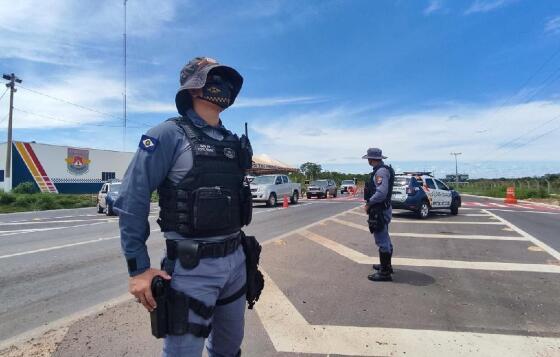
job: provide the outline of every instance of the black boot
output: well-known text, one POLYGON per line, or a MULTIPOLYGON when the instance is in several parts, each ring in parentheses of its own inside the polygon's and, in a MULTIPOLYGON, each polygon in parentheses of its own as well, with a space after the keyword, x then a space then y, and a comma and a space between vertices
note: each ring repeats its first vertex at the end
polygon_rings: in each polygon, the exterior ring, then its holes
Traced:
POLYGON ((391 276, 392 272, 391 261, 392 253, 380 252, 380 262, 381 262, 379 271, 375 272, 375 273, 368 276, 368 279, 372 281, 393 281, 391 276))
MULTIPOLYGON (((394 273, 390 259, 391 259, 392 253, 391 251, 389 258, 389 270, 392 275, 394 273)), ((374 270, 379 271, 381 268, 381 264, 373 264, 372 267, 374 270)), ((380 259, 382 253, 383 252, 379 251, 380 259)))

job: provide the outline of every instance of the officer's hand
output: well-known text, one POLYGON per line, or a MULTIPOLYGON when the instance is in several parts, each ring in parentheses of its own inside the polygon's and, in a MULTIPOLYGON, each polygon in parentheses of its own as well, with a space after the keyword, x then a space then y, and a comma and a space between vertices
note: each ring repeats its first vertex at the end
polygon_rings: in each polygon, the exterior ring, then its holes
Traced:
POLYGON ((166 280, 170 280, 171 278, 165 271, 151 268, 138 275, 129 278, 129 292, 137 298, 147 310, 151 312, 157 307, 154 299, 152 295, 151 286, 151 282, 155 276, 160 276, 166 280))

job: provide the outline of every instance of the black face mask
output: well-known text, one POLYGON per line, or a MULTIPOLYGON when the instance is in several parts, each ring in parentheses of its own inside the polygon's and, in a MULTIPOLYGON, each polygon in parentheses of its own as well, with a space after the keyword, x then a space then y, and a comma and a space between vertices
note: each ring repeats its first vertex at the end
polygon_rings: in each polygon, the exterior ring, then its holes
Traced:
POLYGON ((218 75, 209 75, 207 79, 206 85, 202 89, 202 95, 200 98, 216 105, 217 105, 223 109, 225 109, 231 105, 231 99, 233 91, 233 87, 232 84, 218 75))

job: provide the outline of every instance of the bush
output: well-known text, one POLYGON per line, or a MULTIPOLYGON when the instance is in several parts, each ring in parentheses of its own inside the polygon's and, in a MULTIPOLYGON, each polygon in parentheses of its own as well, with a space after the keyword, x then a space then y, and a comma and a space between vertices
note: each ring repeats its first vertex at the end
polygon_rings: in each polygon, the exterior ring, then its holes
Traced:
POLYGON ((59 204, 53 195, 54 194, 42 194, 38 196, 37 204, 37 208, 40 210, 46 210, 60 208, 61 205, 59 204))
POLYGON ((4 192, 5 191, 1 191, 0 194, 0 205, 8 205, 16 201, 16 197, 13 194, 4 192))
POLYGON ((30 182, 24 182, 12 189, 13 194, 14 193, 19 194, 31 194, 38 193, 39 191, 37 187, 34 183, 30 182))

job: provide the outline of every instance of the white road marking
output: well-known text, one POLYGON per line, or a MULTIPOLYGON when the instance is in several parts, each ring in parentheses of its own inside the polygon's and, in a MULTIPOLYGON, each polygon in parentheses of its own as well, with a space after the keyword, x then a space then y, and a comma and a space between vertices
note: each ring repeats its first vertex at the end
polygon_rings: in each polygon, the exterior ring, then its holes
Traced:
POLYGON ((486 214, 462 214, 459 216, 475 217, 490 217, 490 215, 486 214))
POLYGON ((510 222, 502 218, 491 212, 484 210, 512 229, 516 232, 544 250, 556 259, 560 261, 560 252, 551 247, 528 233, 524 231, 510 222))
POLYGON ((545 214, 560 215, 560 212, 539 211, 531 210, 521 210, 501 209, 488 209, 488 211, 510 212, 521 213, 526 213, 545 214))
POLYGON ((467 225, 503 225, 503 223, 501 222, 490 222, 468 221, 447 221, 423 220, 425 221, 413 220, 394 219, 390 221, 392 222, 399 223, 422 224, 446 224, 450 225, 454 224, 467 225))
POLYGON ((35 228, 15 230, 0 231, 0 238, 13 235, 48 231, 58 230, 70 228, 75 228, 89 226, 97 225, 107 223, 105 222, 94 222, 96 223, 91 223, 78 225, 68 226, 57 227, 41 228, 35 228))
POLYGON ((509 207, 508 206, 504 204, 494 203, 495 202, 490 202, 487 204, 492 205, 498 207, 505 208, 509 207))
MULTIPOLYGON (((495 271, 513 271, 526 272, 555 273, 560 274, 560 265, 534 264, 507 263, 495 262, 483 262, 461 261, 449 260, 423 259, 403 258, 393 257, 391 262, 395 265, 423 267, 433 267, 455 269, 486 270, 495 271)), ((310 231, 305 230, 297 233, 319 244, 359 264, 370 264, 377 263, 379 259, 376 257, 371 257, 310 231)))
POLYGON ((92 219, 70 220, 63 220, 55 221, 57 220, 49 221, 32 221, 12 222, 0 223, 0 226, 22 225, 44 224, 70 223, 82 222, 103 221, 115 221, 119 219, 117 218, 101 218, 99 219, 92 219))
MULTIPOLYGON (((50 247, 44 248, 28 251, 21 252, 5 255, 0 256, 0 259, 10 258, 13 257, 26 255, 55 250, 57 250, 77 246, 95 243, 111 240, 118 239, 120 238, 120 235, 116 236, 101 238, 73 243, 50 247)), ((153 229, 149 232, 159 231, 159 229, 153 229)))
POLYGON ((379 327, 365 327, 322 325, 311 325, 297 310, 281 290, 267 274, 263 272, 266 283, 259 302, 255 305, 255 309, 276 350, 280 352, 292 352, 296 353, 349 355, 356 356, 416 356, 420 357, 443 356, 506 356, 510 357, 553 356, 560 348, 560 339, 542 337, 431 330, 410 329, 379 327))
MULTIPOLYGON (((429 238, 454 239, 462 239, 485 240, 493 240, 516 241, 526 241, 527 239, 521 236, 502 236, 480 235, 470 235, 448 234, 443 234, 413 233, 409 233, 391 232, 389 235, 399 237, 406 237, 429 238)), ((369 233, 369 229, 367 226, 354 223, 334 218, 329 219, 334 222, 358 229, 365 231, 369 233)))

